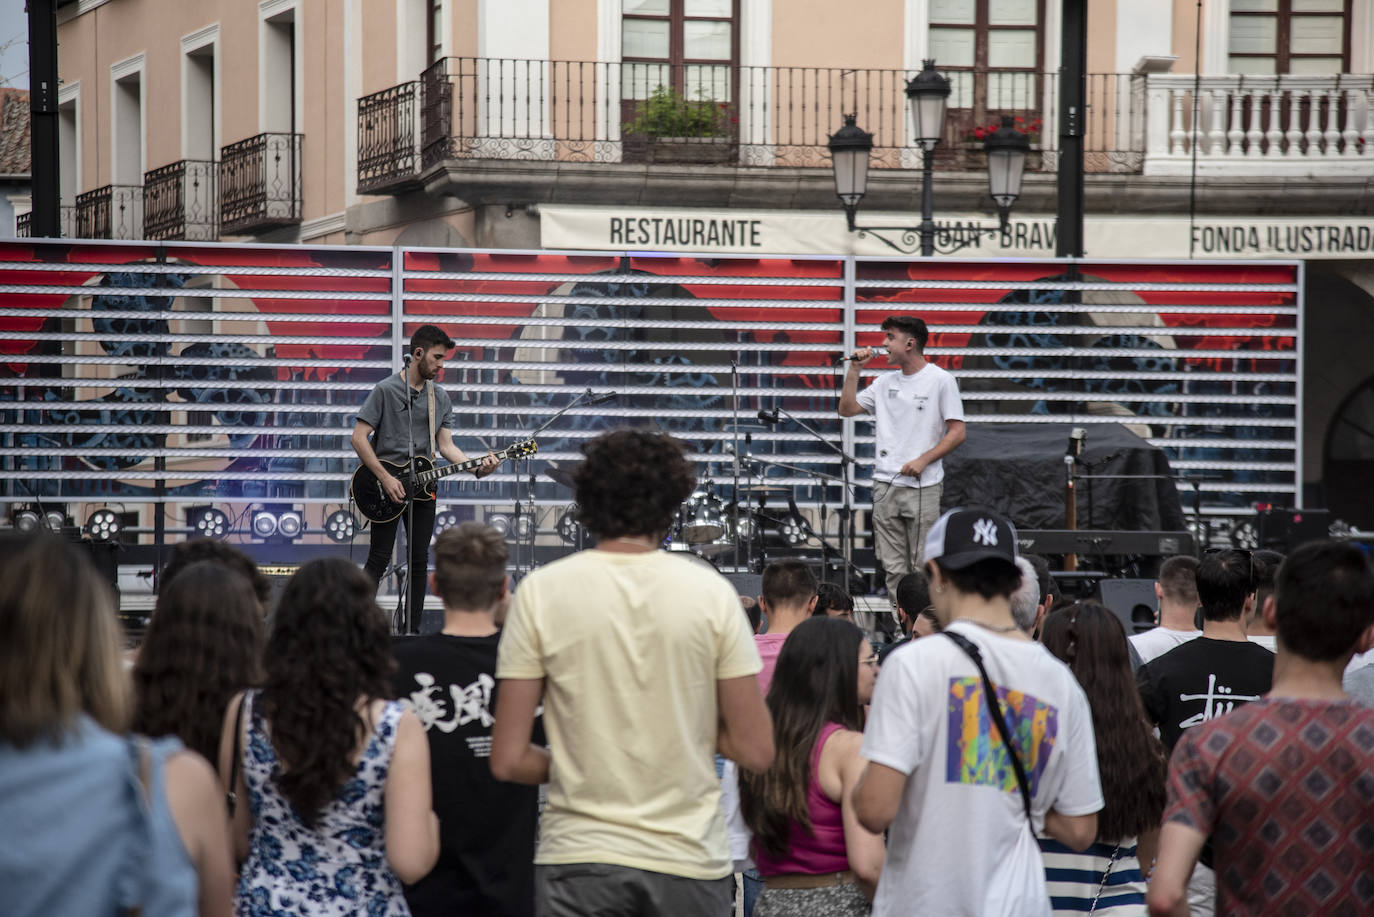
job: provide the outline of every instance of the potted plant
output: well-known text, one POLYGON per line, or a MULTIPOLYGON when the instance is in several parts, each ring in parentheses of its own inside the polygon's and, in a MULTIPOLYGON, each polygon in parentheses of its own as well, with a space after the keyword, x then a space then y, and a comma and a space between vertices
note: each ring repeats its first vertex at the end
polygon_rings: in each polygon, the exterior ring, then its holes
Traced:
POLYGON ((634 117, 623 126, 625 161, 644 162, 707 163, 727 162, 736 155, 732 124, 738 120, 731 113, 728 103, 708 99, 699 91, 699 99, 688 99, 676 90, 660 84, 647 99, 637 105, 634 117))

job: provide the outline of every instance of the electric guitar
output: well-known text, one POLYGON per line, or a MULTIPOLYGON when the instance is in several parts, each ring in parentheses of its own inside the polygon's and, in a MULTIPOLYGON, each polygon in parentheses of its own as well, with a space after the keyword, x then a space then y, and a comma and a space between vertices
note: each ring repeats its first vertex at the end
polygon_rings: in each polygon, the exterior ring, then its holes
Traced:
MULTIPOLYGON (((485 456, 436 468, 429 458, 416 455, 414 475, 410 471, 410 462, 396 463, 379 460, 386 470, 401 481, 406 491, 405 500, 397 503, 388 496, 379 479, 364 465, 360 465, 351 476, 350 489, 355 504, 361 513, 374 523, 385 523, 397 518, 405 509, 407 501, 411 499, 434 500, 437 480, 450 474, 475 470, 483 464, 485 456)), ((537 452, 537 444, 533 439, 512 444, 493 454, 500 460, 523 457, 537 452)))

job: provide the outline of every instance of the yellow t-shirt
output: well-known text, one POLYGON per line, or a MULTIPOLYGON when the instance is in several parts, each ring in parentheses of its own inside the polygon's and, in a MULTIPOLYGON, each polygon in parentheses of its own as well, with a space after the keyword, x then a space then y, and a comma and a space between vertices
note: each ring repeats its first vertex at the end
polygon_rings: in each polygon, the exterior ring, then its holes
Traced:
POLYGON ((739 598, 727 580, 705 567, 663 551, 621 554, 588 549, 533 571, 520 582, 500 643, 497 674, 501 679, 544 679, 543 720, 552 755, 547 804, 541 822, 537 864, 606 863, 697 879, 719 879, 732 872, 714 762, 718 733, 717 681, 757 674, 762 668, 739 598))

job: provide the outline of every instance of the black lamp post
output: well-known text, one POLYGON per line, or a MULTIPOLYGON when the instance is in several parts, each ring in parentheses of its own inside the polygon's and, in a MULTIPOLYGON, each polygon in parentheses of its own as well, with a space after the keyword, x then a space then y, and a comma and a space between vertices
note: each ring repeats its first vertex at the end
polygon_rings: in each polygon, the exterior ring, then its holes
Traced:
MULTIPOLYGON (((871 135, 856 126, 856 115, 845 115, 845 125, 831 137, 828 144, 832 157, 837 195, 843 203, 849 230, 872 235, 896 251, 912 255, 918 246, 922 256, 932 256, 936 250, 936 228, 933 216, 933 153, 943 134, 948 100, 951 90, 950 80, 935 70, 934 60, 925 60, 922 71, 907 83, 906 90, 915 130, 915 137, 923 155, 922 219, 919 227, 859 226, 856 222, 858 206, 866 192, 868 161, 873 145, 871 135), (901 232, 901 243, 893 242, 883 232, 901 232)), ((1007 228, 1011 205, 1019 197, 1029 141, 1025 134, 1012 127, 1012 117, 1003 115, 1001 127, 987 137, 984 144, 989 164, 989 191, 998 207, 999 223, 997 227, 968 227, 973 235, 948 251, 956 251, 984 233, 996 233, 1007 228)))

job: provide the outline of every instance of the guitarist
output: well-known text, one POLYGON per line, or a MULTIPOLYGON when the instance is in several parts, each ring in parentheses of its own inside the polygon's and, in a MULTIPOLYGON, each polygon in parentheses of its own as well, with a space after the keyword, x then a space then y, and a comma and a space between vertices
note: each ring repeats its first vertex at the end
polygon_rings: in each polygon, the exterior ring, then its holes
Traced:
MULTIPOLYGON (((374 387, 359 411, 350 441, 361 462, 378 478, 391 500, 405 502, 405 484, 382 465, 379 459, 403 465, 409 460, 406 424, 408 411, 414 456, 433 457, 433 446, 446 459, 457 464, 468 459, 453 441, 451 433, 451 399, 439 382, 448 352, 456 345, 442 329, 427 323, 417 328, 411 337, 406 368, 400 373, 388 375, 374 387), (429 411, 432 400, 434 415, 432 426, 429 411)), ((428 550, 434 526, 436 500, 420 499, 413 501, 414 531, 409 530, 411 509, 387 523, 373 523, 366 571, 378 582, 391 561, 398 524, 406 523, 410 550, 407 610, 408 630, 418 634, 426 591, 428 550)), ((490 453, 474 474, 479 479, 494 471, 500 461, 490 453)))

